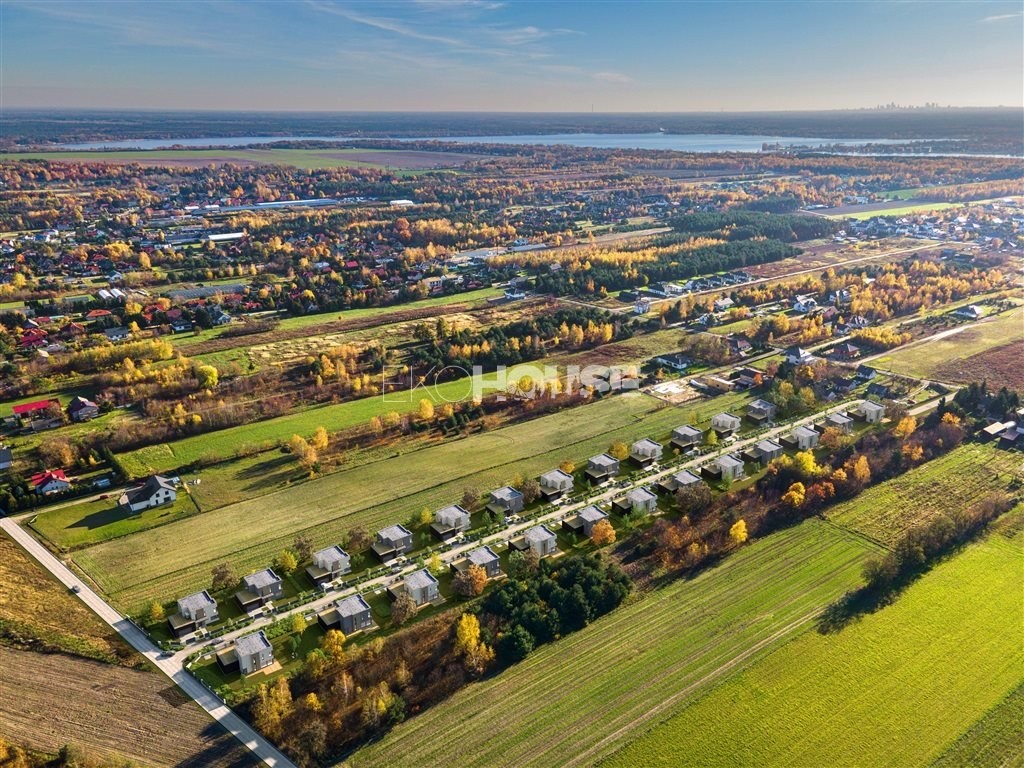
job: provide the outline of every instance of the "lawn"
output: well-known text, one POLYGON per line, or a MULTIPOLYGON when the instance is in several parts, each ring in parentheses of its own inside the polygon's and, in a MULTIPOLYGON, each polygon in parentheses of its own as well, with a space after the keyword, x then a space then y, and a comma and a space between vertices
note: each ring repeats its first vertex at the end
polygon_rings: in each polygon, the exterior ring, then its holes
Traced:
POLYGON ((763 765, 767 766, 922 766, 937 758, 949 744, 1024 681, 1024 608, 1019 595, 1024 561, 1024 534, 1018 532, 1012 539, 996 532, 941 564, 911 586, 890 605, 835 634, 804 633, 729 680, 695 704, 632 743, 606 764, 615 767, 763 765))
POLYGON ((935 768, 1019 768, 1024 765, 1024 750, 1020 749, 1024 741, 1024 683, 994 707, 959 738, 931 765, 935 768))
POLYGON ((569 458, 581 466, 588 457, 606 450, 613 441, 631 442, 645 435, 666 441, 672 429, 694 415, 703 422, 725 407, 724 402, 743 403, 750 395, 731 395, 688 405, 686 411, 663 406, 660 402, 641 394, 625 394, 497 430, 406 453, 338 472, 188 519, 79 551, 74 558, 124 609, 137 610, 149 599, 165 600, 207 586, 212 565, 228 559, 240 573, 266 565, 302 531, 319 546, 338 542, 353 526, 362 525, 373 531, 389 524, 408 520, 426 507, 433 509, 458 500, 467 485, 483 492, 509 483, 516 475, 535 476, 569 458), (128 573, 120 565, 128 557, 134 566, 128 573))
POLYGON ((1002 450, 991 445, 968 443, 915 469, 886 482, 868 488, 861 494, 830 509, 827 514, 829 520, 863 534, 886 545, 892 545, 910 528, 928 521, 944 511, 965 508, 992 490, 1005 488, 1016 478, 1024 477, 1021 454, 1002 450))
POLYGON ((718 680, 753 660, 774 644, 810 626, 818 610, 858 581, 861 564, 870 547, 863 539, 818 521, 810 521, 750 545, 691 580, 678 580, 647 595, 640 596, 585 629, 535 651, 525 661, 496 676, 463 689, 452 698, 403 723, 379 742, 356 753, 349 761, 354 768, 393 765, 397 749, 407 765, 526 766, 593 765, 718 680))

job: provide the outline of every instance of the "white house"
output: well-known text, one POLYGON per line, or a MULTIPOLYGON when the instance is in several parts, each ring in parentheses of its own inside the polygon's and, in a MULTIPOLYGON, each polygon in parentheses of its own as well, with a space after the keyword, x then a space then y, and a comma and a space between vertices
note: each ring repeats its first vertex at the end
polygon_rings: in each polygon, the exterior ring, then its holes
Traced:
POLYGON ((140 512, 147 509, 174 502, 177 495, 174 483, 168 479, 159 475, 154 475, 147 479, 142 485, 126 490, 119 499, 119 505, 128 507, 134 512, 140 512))

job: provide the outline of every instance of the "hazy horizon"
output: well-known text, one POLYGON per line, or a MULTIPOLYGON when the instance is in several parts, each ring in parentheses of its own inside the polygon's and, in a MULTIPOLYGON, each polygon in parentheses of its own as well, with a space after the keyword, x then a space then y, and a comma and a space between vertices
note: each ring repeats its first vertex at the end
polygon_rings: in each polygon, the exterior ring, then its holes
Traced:
POLYGON ((739 2, 539 3, 480 0, 415 0, 373 3, 320 0, 242 4, 233 0, 171 3, 5 0, 0 7, 0 45, 4 49, 0 88, 4 108, 248 112, 434 112, 664 114, 862 110, 889 103, 987 108, 1024 106, 1024 21, 1020 3, 1001 0, 933 4, 866 2, 739 2))

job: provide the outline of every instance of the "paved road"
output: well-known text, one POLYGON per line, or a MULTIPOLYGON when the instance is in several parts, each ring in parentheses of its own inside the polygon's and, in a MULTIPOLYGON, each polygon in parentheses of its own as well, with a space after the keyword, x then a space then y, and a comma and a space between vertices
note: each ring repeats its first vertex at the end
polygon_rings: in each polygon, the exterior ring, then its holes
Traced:
POLYGON ((253 729, 218 698, 183 668, 181 661, 178 657, 162 658, 160 649, 134 624, 118 613, 12 519, 3 517, 0 521, 0 527, 56 578, 70 589, 77 587, 77 595, 88 607, 214 718, 221 725, 267 765, 277 768, 296 768, 293 763, 253 729))

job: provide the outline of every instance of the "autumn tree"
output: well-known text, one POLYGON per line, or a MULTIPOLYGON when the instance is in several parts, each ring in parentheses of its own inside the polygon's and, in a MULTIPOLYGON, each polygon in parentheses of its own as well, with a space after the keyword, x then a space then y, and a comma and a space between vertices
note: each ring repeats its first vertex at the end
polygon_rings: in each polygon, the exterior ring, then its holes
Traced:
POLYGON ((269 738, 276 741, 282 737, 284 721, 290 716, 294 708, 288 679, 283 676, 277 678, 271 685, 261 684, 258 688, 255 702, 252 707, 253 722, 258 729, 269 738))
POLYGON ((523 497, 524 504, 528 505, 532 503, 539 497, 541 489, 538 481, 531 478, 522 482, 519 487, 523 497))
POLYGON ((475 564, 470 564, 468 567, 458 573, 452 580, 452 587, 456 594, 466 598, 476 597, 482 593, 486 585, 488 578, 485 570, 481 567, 475 564))
POLYGON ((611 444, 609 448, 609 455, 618 460, 622 461, 629 457, 629 448, 624 442, 618 441, 611 444))
POLYGON ((705 482, 693 482, 688 485, 680 487, 675 494, 676 507, 680 513, 687 516, 698 515, 708 509, 712 501, 712 492, 705 482))
POLYGON ((609 544, 614 543, 616 539, 616 532, 614 528, 608 520, 604 519, 599 521, 593 526, 591 534, 591 541, 597 546, 603 546, 609 544))
POLYGON ((466 668, 475 674, 482 674, 494 656, 493 651, 485 644, 481 642, 479 621, 475 615, 470 613, 464 613, 459 621, 456 630, 456 639, 455 646, 456 652, 464 657, 466 668))
POLYGON ((371 539, 369 534, 365 528, 361 526, 356 526, 349 530, 347 537, 347 545, 350 551, 355 552, 367 549, 371 543, 371 539))
POLYGON ((164 620, 166 616, 165 610, 162 604, 158 601, 154 600, 151 604, 148 613, 149 622, 152 624, 156 624, 164 620))
POLYGON ((212 572, 212 590, 218 591, 232 587, 238 583, 238 578, 230 564, 222 563, 213 567, 212 572))
POLYGON ((732 525, 729 530, 729 537, 733 544, 737 546, 743 544, 748 538, 748 533, 747 526, 744 520, 741 518, 732 525))
POLYGON ((312 558, 313 552, 313 543, 307 536, 301 534, 294 540, 292 548, 300 562, 307 562, 312 558))
POLYGON ((391 607, 391 621, 397 626, 402 626, 413 617, 416 615, 417 609, 416 604, 410 595, 403 593, 394 601, 391 607))
POLYGON ((464 488, 461 500, 461 506, 468 511, 473 512, 477 511, 481 506, 480 499, 480 491, 476 488, 468 486, 464 488))
POLYGON ((905 439, 911 435, 917 428, 917 423, 914 417, 909 415, 902 418, 893 429, 894 436, 900 439, 905 439))
POLYGON ((431 400, 424 398, 419 401, 418 408, 418 417, 421 423, 425 423, 433 419, 435 414, 435 410, 434 405, 431 400))
POLYGON ((329 435, 325 427, 321 426, 318 426, 309 444, 317 451, 322 451, 328 447, 329 443, 329 435))
POLYGON ((289 575, 297 568, 298 562, 294 553, 290 550, 285 549, 276 557, 275 564, 284 574, 289 575))
POLYGON ((794 509, 798 508, 804 504, 806 493, 806 489, 803 483, 795 481, 783 495, 781 499, 783 503, 794 509))
POLYGON ((572 461, 568 460, 564 460, 559 464, 559 468, 564 472, 571 475, 576 469, 576 465, 572 461))

